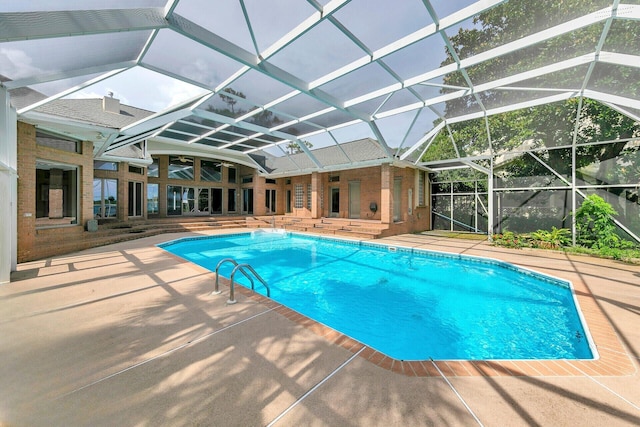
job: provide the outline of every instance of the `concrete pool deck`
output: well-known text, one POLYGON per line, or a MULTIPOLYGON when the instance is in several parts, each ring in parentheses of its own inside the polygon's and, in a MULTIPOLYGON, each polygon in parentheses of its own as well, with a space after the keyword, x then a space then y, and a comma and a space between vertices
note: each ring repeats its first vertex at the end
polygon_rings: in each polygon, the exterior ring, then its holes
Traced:
POLYGON ((571 281, 601 358, 596 361, 568 362, 422 362, 418 365, 385 360, 367 348, 266 299, 238 291, 236 305, 227 305, 228 287, 222 285, 223 294, 211 296, 214 274, 173 256, 153 245, 180 237, 215 233, 183 233, 150 237, 18 265, 10 284, 0 285, 0 426, 152 425, 277 426, 315 425, 319 426, 530 425, 632 426, 640 424, 640 266, 555 252, 500 249, 483 242, 426 235, 401 235, 376 241, 397 245, 496 258, 571 281))

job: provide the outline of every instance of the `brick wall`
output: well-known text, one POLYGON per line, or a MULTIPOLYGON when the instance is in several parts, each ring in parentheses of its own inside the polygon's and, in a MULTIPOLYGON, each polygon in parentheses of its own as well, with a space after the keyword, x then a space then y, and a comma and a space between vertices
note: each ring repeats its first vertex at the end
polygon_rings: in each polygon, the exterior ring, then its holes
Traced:
MULTIPOLYGON (((331 187, 339 188, 340 204, 339 218, 349 218, 349 184, 355 182, 360 183, 360 219, 379 220, 384 223, 389 223, 397 233, 429 229, 429 207, 414 207, 409 214, 409 188, 417 201, 417 172, 410 168, 400 168, 386 165, 333 172, 325 172, 286 178, 278 178, 275 183, 269 183, 252 168, 236 164, 236 183, 228 183, 229 168, 222 167, 222 182, 209 182, 200 180, 200 158, 194 158, 194 180, 168 179, 168 155, 159 155, 159 178, 131 172, 127 163, 120 163, 118 171, 95 171, 96 177, 118 179, 118 221, 128 221, 128 182, 133 181, 143 182, 143 206, 142 217, 146 219, 146 183, 159 184, 159 217, 167 217, 167 185, 213 188, 223 188, 223 215, 241 215, 241 196, 243 188, 254 188, 254 215, 266 215, 265 198, 267 189, 276 190, 276 214, 285 214, 287 190, 291 192, 291 214, 300 217, 330 217, 331 197, 331 187), (401 216, 397 222, 392 222, 394 179, 399 179, 401 183, 401 216), (235 189, 237 196, 237 209, 234 213, 227 210, 227 191, 231 188, 235 189), (303 192, 302 207, 295 208, 295 185, 301 185, 303 192), (242 184, 242 176, 253 176, 253 182, 242 184), (312 209, 308 207, 309 190, 312 195, 312 209), (330 176, 339 176, 339 181, 330 182, 330 176), (375 212, 370 209, 371 202, 378 206, 375 212)), ((85 230, 86 222, 93 217, 93 159, 91 142, 81 142, 81 153, 73 153, 37 145, 35 127, 18 121, 18 262, 24 262, 91 246, 85 230), (77 224, 48 228, 38 228, 36 222, 36 160, 42 160, 76 166, 78 171, 78 201, 77 224)))
POLYGON ((17 254, 18 262, 40 258, 56 253, 56 246, 63 242, 73 242, 75 236, 82 235, 87 220, 92 218, 93 190, 93 168, 92 143, 88 142, 81 143, 81 153, 73 153, 42 146, 36 145, 36 130, 34 126, 19 121, 17 134, 18 144, 18 205, 17 209, 18 235, 18 243, 17 254), (41 160, 76 166, 78 171, 78 210, 75 224, 62 226, 58 228, 36 228, 36 160, 41 160))
POLYGON ((35 127, 18 121, 17 136, 18 184, 17 241, 18 239, 17 257, 18 263, 26 259, 32 259, 31 254, 35 246, 36 230, 35 231, 36 209, 35 203, 36 193, 36 136, 35 127))
POLYGON ((410 168, 400 168, 386 165, 332 172, 316 173, 316 178, 312 180, 312 175, 306 175, 288 178, 288 184, 286 179, 279 180, 278 191, 278 213, 282 213, 286 203, 286 192, 291 191, 291 215, 299 217, 331 217, 331 189, 336 187, 339 191, 339 210, 337 217, 348 218, 350 214, 349 209, 349 199, 350 183, 358 182, 360 185, 359 214, 351 215, 355 218, 373 220, 379 220, 385 223, 393 223, 394 183, 397 178, 401 181, 401 215, 398 222, 409 222, 411 229, 426 229, 428 225, 428 216, 423 213, 425 208, 416 206, 418 186, 417 171, 410 168), (302 185, 304 194, 303 208, 295 208, 295 191, 296 185, 302 185), (312 209, 307 209, 307 195, 310 185, 315 196, 312 200, 312 209), (411 215, 409 214, 409 189, 413 196, 411 215), (338 181, 330 181, 330 177, 339 177, 338 181), (370 209, 373 203, 378 208, 374 211, 370 209))

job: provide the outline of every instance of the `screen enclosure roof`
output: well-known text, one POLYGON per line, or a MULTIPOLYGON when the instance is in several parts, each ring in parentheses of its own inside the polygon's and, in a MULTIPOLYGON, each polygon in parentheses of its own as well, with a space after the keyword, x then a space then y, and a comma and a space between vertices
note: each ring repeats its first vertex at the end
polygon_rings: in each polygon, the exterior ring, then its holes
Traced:
MULTIPOLYGON (((365 138, 376 140, 389 160, 419 163, 434 137, 455 123, 490 117, 496 114, 575 98, 596 100, 640 122, 640 98, 637 87, 640 76, 640 0, 602 0, 555 2, 561 10, 551 19, 536 19, 535 6, 545 7, 546 1, 396 0, 105 0, 63 1, 35 0, 0 3, 0 75, 21 118, 38 117, 38 109, 62 99, 101 97, 111 92, 124 103, 155 113, 120 128, 97 148, 96 157, 144 140, 158 141, 178 152, 184 150, 255 163, 251 155, 289 157, 291 152, 306 153, 312 166, 321 171, 325 166, 310 150, 365 138), (506 25, 493 35, 481 17, 491 13, 510 14, 515 12, 525 15, 520 26, 506 25), (475 30, 479 35, 477 44, 461 43, 457 34, 475 30)), ((488 147, 495 132, 487 126, 488 147)), ((492 152, 478 149, 476 155, 492 152)))

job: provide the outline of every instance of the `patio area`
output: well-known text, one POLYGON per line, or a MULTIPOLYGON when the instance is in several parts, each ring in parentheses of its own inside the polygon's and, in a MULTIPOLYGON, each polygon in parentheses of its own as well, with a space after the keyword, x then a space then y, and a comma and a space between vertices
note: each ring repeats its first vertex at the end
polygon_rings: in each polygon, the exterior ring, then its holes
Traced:
POLYGON ((406 234, 378 240, 390 244, 495 258, 572 281, 601 360, 568 363, 560 361, 402 363, 381 357, 368 348, 267 299, 236 291, 237 305, 227 305, 228 287, 223 285, 221 295, 212 295, 214 274, 171 255, 154 245, 179 237, 216 233, 201 232, 153 236, 18 265, 8 284, 0 286, 0 426, 156 425, 277 426, 409 426, 530 425, 633 426, 640 424, 640 328, 640 266, 549 251, 508 249, 490 246, 487 242, 432 235, 406 234))

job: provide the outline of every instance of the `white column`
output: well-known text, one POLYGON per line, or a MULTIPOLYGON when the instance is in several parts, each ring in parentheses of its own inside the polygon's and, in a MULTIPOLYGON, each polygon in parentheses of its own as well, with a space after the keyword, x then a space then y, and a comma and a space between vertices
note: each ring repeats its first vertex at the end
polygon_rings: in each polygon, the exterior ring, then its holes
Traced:
POLYGON ((494 228, 495 211, 494 196, 494 158, 492 154, 490 162, 490 171, 488 175, 488 225, 487 223, 488 235, 489 241, 492 241, 492 236, 494 232, 493 228, 494 228))
POLYGON ((10 273, 16 269, 17 265, 17 117, 15 109, 11 108, 9 94, 5 87, 0 85, 0 215, 0 284, 10 282, 10 273))

